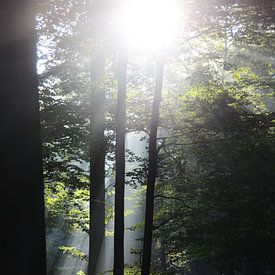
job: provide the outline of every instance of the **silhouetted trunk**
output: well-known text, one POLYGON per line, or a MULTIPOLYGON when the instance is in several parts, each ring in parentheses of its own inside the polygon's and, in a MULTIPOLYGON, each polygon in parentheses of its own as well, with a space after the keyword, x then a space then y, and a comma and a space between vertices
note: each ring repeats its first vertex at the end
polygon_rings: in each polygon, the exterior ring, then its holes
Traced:
POLYGON ((92 90, 91 105, 92 107, 90 117, 91 124, 90 141, 90 223, 89 254, 88 275, 98 275, 105 271, 105 186, 105 164, 106 148, 104 130, 105 132, 105 116, 106 92, 103 83, 105 76, 105 71, 106 55, 105 51, 106 29, 106 25, 108 17, 108 0, 97 0, 92 2, 91 11, 90 15, 93 21, 91 38, 93 39, 94 47, 93 58, 91 62, 91 74, 92 90))
POLYGON ((1 0, 0 5, 0 132, 0 156, 1 190, 0 194, 1 224, 1 274, 15 274, 26 275, 35 274, 46 275, 46 257, 44 209, 42 160, 39 109, 38 86, 36 72, 36 45, 35 18, 35 1, 29 0, 22 1, 16 0, 1 0))
POLYGON ((118 92, 117 105, 116 128, 116 135, 115 158, 116 165, 115 188, 115 210, 114 243, 114 275, 124 275, 124 204, 125 182, 125 132, 126 98, 126 87, 127 65, 127 60, 126 55, 121 53, 119 57, 118 71, 117 75, 118 81, 118 92))
POLYGON ((104 137, 105 122, 105 93, 104 88, 102 85, 102 81, 105 75, 105 55, 102 49, 98 49, 92 62, 91 71, 91 78, 93 87, 92 96, 91 124, 90 145, 90 231, 89 254, 89 260, 88 275, 97 275, 104 271, 105 253, 105 153, 106 149, 104 137))
POLYGON ((151 121, 150 129, 149 144, 149 158, 148 175, 147 182, 146 199, 145 224, 143 246, 142 267, 141 271, 142 275, 150 275, 151 256, 152 244, 153 224, 154 202, 155 183, 156 179, 157 171, 157 151, 156 142, 158 125, 159 117, 159 109, 161 98, 162 87, 163 81, 163 72, 164 66, 161 60, 157 65, 156 82, 151 121))
POLYGON ((260 268, 258 259, 251 257, 253 258, 248 258, 246 264, 246 270, 245 275, 262 275, 265 273, 260 273, 260 268))

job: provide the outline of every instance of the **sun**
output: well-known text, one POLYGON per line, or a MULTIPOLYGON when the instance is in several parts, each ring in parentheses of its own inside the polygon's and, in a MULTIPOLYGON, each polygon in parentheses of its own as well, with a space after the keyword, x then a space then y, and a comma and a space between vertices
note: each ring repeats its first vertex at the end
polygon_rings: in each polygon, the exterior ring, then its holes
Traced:
POLYGON ((122 9, 119 20, 119 31, 123 43, 128 48, 146 52, 156 52, 169 47, 174 43, 178 33, 179 27, 179 9, 176 0, 129 0, 122 9))

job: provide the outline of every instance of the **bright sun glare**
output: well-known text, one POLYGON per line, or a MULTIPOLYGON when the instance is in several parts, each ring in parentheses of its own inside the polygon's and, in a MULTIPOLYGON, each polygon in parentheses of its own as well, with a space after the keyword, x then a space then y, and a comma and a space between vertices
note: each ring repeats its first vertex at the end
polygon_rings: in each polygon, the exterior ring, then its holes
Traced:
POLYGON ((124 8, 120 17, 119 27, 124 44, 129 48, 147 52, 154 51, 159 51, 172 45, 177 35, 179 20, 179 9, 176 3, 176 0, 129 0, 124 8))

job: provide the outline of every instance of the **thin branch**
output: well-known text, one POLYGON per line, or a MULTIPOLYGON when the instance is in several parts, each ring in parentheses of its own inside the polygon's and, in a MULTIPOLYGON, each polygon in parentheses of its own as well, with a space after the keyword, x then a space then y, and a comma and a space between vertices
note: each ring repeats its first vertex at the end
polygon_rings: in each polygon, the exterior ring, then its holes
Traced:
POLYGON ((185 202, 182 198, 176 197, 167 196, 158 194, 159 195, 155 195, 154 198, 160 198, 169 199, 176 200, 182 202, 183 205, 188 208, 193 210, 195 208, 193 208, 187 204, 185 202))

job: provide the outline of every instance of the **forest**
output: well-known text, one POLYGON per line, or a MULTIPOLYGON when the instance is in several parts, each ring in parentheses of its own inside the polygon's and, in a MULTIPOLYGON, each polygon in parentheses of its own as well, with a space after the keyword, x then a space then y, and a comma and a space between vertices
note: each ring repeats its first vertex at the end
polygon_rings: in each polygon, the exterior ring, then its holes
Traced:
POLYGON ((275 0, 0 0, 0 153, 1 190, 0 195, 1 261, 0 274, 7 275, 169 275, 275 275, 275 97, 275 0))

